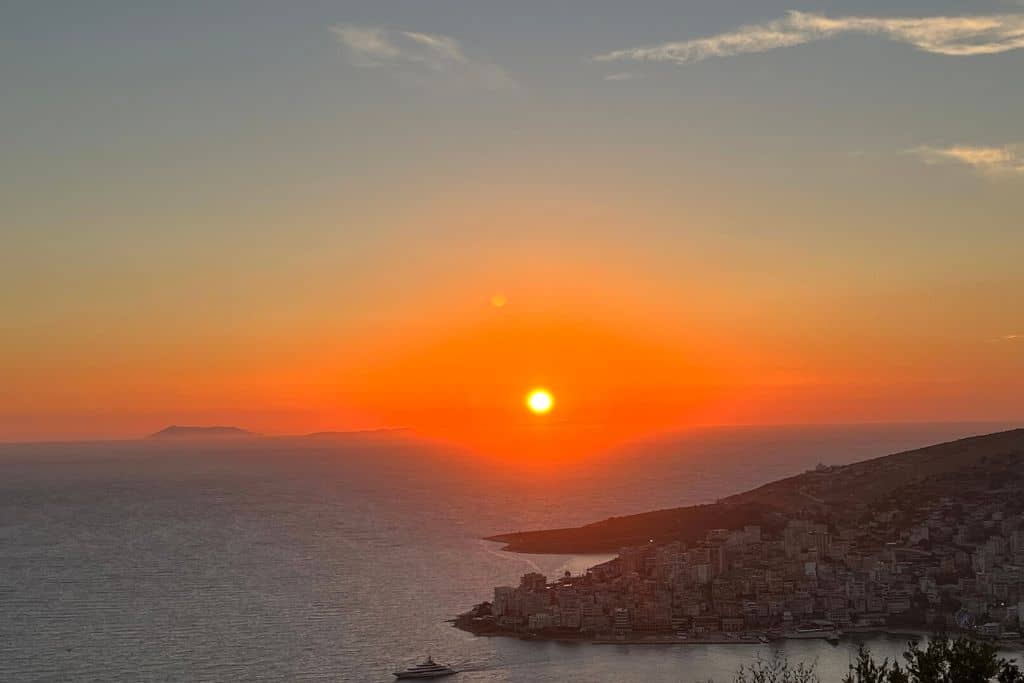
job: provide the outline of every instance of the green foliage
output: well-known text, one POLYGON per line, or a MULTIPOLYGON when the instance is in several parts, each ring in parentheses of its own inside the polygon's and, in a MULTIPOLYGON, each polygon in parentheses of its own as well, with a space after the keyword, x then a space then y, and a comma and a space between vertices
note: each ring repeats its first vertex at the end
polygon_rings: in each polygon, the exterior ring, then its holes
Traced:
POLYGON ((859 647, 857 660, 855 664, 851 664, 847 676, 843 678, 843 683, 908 683, 907 675, 896 662, 890 663, 887 657, 881 664, 875 662, 870 655, 870 650, 863 644, 859 647))
POLYGON ((916 641, 909 644, 908 650, 904 654, 913 681, 923 683, 985 683, 998 672, 999 664, 994 646, 962 638, 951 641, 944 635, 930 640, 926 648, 922 650, 916 641))
POLYGON ((763 659, 759 654, 754 663, 749 667, 741 667, 735 679, 735 683, 821 683, 819 678, 815 672, 815 664, 806 665, 801 663, 793 667, 782 654, 776 651, 770 659, 763 659))
POLYGON ((1000 669, 997 678, 998 683, 1024 683, 1024 674, 1012 660, 1008 660, 1002 659, 1000 669))
MULTIPOLYGON (((918 641, 910 641, 903 655, 905 665, 887 658, 880 663, 875 661, 866 645, 860 645, 856 662, 851 664, 841 683, 988 683, 993 680, 999 683, 1024 683, 1024 674, 1014 661, 999 657, 994 645, 961 637, 952 640, 943 634, 932 638, 923 649, 918 641)), ((770 659, 763 659, 759 654, 753 665, 740 668, 733 683, 822 683, 813 663, 809 666, 801 663, 793 667, 781 653, 775 652, 770 659)))
POLYGON ((873 660, 866 646, 860 646, 856 663, 851 665, 843 683, 986 683, 994 678, 1000 683, 1024 683, 1024 675, 1013 661, 999 658, 994 645, 961 637, 953 640, 943 635, 932 638, 924 649, 917 641, 911 641, 903 655, 906 662, 906 668, 886 659, 879 664, 873 660))

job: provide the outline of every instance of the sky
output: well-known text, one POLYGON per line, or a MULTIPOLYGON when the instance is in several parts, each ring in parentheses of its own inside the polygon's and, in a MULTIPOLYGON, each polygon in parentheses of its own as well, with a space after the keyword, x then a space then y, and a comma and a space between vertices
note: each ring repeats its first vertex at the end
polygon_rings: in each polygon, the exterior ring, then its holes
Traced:
POLYGON ((884 421, 1017 420, 1024 416, 1024 4, 1008 0, 779 2, 775 0, 486 2, 476 0, 63 2, 13 0, 0 8, 0 440, 132 437, 175 424, 233 424, 269 434, 404 426, 481 451, 593 450, 646 434, 696 425, 884 421), (524 411, 523 396, 538 385, 555 394, 556 409, 541 419, 524 411))

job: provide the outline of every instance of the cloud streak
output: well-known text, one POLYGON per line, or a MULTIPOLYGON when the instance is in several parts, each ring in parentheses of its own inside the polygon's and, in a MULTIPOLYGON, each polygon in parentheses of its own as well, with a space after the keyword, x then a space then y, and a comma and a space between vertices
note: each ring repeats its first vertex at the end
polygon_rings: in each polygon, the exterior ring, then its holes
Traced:
POLYGON ((639 78, 638 75, 631 72, 618 72, 616 73, 611 73, 604 76, 603 79, 607 81, 624 81, 639 78))
POLYGON ((367 26, 348 24, 339 24, 330 27, 330 31, 345 48, 353 64, 366 68, 386 67, 407 71, 420 78, 428 74, 447 75, 491 89, 501 89, 515 87, 515 82, 503 69, 487 61, 469 59, 456 39, 445 35, 399 30, 392 30, 379 26, 367 26))
POLYGON ((831 18, 821 15, 790 10, 785 17, 760 24, 743 26, 733 31, 691 40, 618 50, 594 57, 598 61, 640 61, 688 64, 714 58, 761 52, 823 40, 849 33, 880 35, 930 53, 954 56, 966 56, 992 54, 1024 48, 1024 14, 1009 14, 966 16, 942 16, 918 18, 851 17, 831 18))
POLYGON ((959 145, 944 147, 921 146, 908 151, 918 156, 927 165, 953 164, 964 165, 982 174, 990 176, 1024 176, 1024 145, 1017 144, 999 147, 959 145))

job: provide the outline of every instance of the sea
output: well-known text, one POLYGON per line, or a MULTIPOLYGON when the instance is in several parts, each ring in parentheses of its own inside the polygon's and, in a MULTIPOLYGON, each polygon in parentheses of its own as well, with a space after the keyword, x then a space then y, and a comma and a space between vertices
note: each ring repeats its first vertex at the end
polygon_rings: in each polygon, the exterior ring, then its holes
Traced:
POLYGON ((532 555, 509 553, 482 537, 500 532, 570 526, 636 512, 705 502, 823 464, 840 464, 1012 426, 989 424, 905 424, 897 425, 707 428, 690 430, 551 469, 522 468, 401 439, 279 439, 209 443, 129 441, 0 445, 0 681, 390 681, 393 672, 430 656, 461 671, 452 682, 575 681, 730 682, 740 667, 778 654, 815 666, 823 681, 839 681, 861 641, 880 657, 899 656, 907 637, 876 636, 832 646, 822 641, 779 642, 766 645, 643 645, 539 642, 497 637, 477 637, 451 627, 450 619, 531 570, 553 575, 580 571, 610 556, 532 555))

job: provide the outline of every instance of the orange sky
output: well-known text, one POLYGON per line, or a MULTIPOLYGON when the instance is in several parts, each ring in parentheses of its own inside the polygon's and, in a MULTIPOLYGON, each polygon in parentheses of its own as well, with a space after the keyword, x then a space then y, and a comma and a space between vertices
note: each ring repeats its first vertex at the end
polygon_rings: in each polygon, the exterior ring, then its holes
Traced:
POLYGON ((720 362, 699 345, 684 338, 655 337, 625 316, 613 323, 582 309, 563 314, 521 310, 513 298, 503 308, 491 307, 476 318, 441 330, 422 331, 372 352, 346 372, 344 383, 349 397, 383 424, 403 425, 438 439, 450 439, 485 453, 509 455, 517 452, 545 458, 599 448, 623 439, 667 429, 689 420, 716 395, 727 378, 720 362), (539 417, 525 410, 524 397, 534 387, 546 387, 556 398, 555 410, 539 417))
MULTIPOLYGON (((556 269, 537 264, 522 278, 504 277, 515 285, 499 289, 489 278, 454 278, 383 308, 354 332, 341 332, 324 325, 241 338, 167 339, 164 344, 136 347, 118 340, 80 338, 50 357, 46 343, 31 350, 10 385, 21 389, 6 396, 0 435, 14 439, 136 436, 172 423, 233 424, 266 433, 406 427, 429 439, 452 443, 482 455, 533 462, 556 462, 608 449, 624 442, 693 425, 1013 418, 1021 379, 1015 340, 964 338, 941 326, 945 301, 912 293, 890 305, 855 297, 838 309, 833 295, 821 303, 794 293, 755 292, 746 286, 691 289, 686 299, 654 279, 638 279, 606 265, 556 269), (556 397, 556 409, 543 417, 527 412, 523 399, 533 387, 547 387, 556 397), (928 329, 928 346, 918 349, 907 329, 928 329), (67 366, 45 367, 31 361, 56 357, 67 366)), ((1004 313, 1000 303, 990 311, 976 310, 979 321, 1004 313)))
MULTIPOLYGON (((113 11, 83 22, 45 3, 24 3, 5 26, 24 40, 0 41, 17 93, 5 99, 0 268, 0 440, 136 437, 172 424, 231 424, 270 434, 402 426, 485 453, 541 459, 598 450, 649 432, 706 424, 1010 420, 1024 419, 1024 231, 1022 227, 1024 51, 1004 41, 973 55, 858 30, 806 44, 661 64, 596 58, 667 40, 692 45, 787 19, 754 3, 655 4, 646 10, 610 3, 585 23, 566 10, 535 31, 519 3, 488 3, 469 12, 431 12, 421 3, 369 3, 356 13, 295 2, 286 13, 255 13, 233 2, 213 23, 206 5, 154 4, 151 15, 113 11), (524 412, 523 395, 539 383, 556 393, 557 409, 542 419, 524 412), (437 55, 407 36, 436 36, 437 55), (215 30, 234 16, 251 31, 215 30), (489 303, 499 291, 508 301, 500 310, 489 303), (163 41, 165 29, 189 41, 163 41)), ((950 0, 913 15, 969 41, 989 39, 950 0)), ((978 15, 1010 32, 1016 17, 993 6, 978 15)), ((874 4, 847 28, 899 17, 874 4)))

